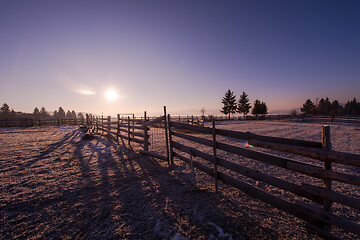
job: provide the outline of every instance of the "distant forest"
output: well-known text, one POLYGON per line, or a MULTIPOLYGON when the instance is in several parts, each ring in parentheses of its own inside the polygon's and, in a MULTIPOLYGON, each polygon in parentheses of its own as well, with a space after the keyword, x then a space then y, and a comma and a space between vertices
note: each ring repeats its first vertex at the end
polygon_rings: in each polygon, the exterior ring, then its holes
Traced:
POLYGON ((3 118, 22 118, 43 119, 84 119, 84 117, 83 113, 79 112, 77 115, 73 109, 72 111, 68 110, 67 112, 61 107, 59 107, 59 109, 54 111, 52 115, 48 113, 48 111, 44 108, 46 107, 41 107, 40 109, 37 107, 34 108, 33 113, 27 113, 17 112, 12 109, 10 111, 10 106, 6 103, 4 103, 0 109, 0 117, 3 118))
POLYGON ((321 100, 316 104, 315 104, 309 99, 304 103, 302 109, 301 107, 301 111, 303 114, 312 115, 360 115, 360 102, 357 102, 356 98, 352 99, 354 100, 349 101, 343 106, 339 104, 338 100, 334 100, 333 102, 330 102, 329 98, 323 99, 322 97, 321 100))

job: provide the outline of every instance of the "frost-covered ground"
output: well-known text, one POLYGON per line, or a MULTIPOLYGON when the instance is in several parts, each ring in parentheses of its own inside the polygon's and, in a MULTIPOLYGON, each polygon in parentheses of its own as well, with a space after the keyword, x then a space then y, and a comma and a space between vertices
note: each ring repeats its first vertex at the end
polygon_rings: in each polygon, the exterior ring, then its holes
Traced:
MULTIPOLYGON (((203 173, 196 171, 196 186, 195 190, 190 167, 179 160, 175 160, 176 165, 169 168, 166 163, 137 155, 140 145, 134 145, 133 150, 117 144, 99 133, 94 140, 81 140, 83 133, 76 127, 36 127, 32 128, 14 128, 0 129, 0 239, 52 239, 56 238, 77 239, 259 239, 312 239, 317 237, 307 232, 302 221, 251 198, 235 189, 220 183, 219 194, 213 193, 213 180, 203 173)), ((311 124, 262 122, 225 122, 216 126, 220 128, 252 132, 265 135, 319 141, 321 137, 321 124, 311 124)), ((331 127, 333 148, 337 150, 355 153, 359 153, 360 127, 336 125, 331 127)), ((260 169, 271 174, 296 182, 299 176, 226 153, 219 152, 219 156, 240 163, 260 169)), ((275 194, 287 197, 290 201, 296 198, 290 194, 263 184, 243 179, 275 194)), ((153 136, 151 148, 156 148, 157 142, 164 142, 160 129, 153 136)), ((351 188, 344 190, 359 198, 359 189, 351 188)), ((348 212, 349 218, 359 222, 358 213, 348 212)), ((226 138, 218 140, 237 145, 242 143, 226 138)), ((358 169, 344 169, 341 171, 358 172, 358 169)), ((165 147, 159 147, 158 152, 165 153, 165 147)), ((206 152, 212 149, 197 147, 206 152)), ((345 238, 353 236, 340 233, 345 238)))

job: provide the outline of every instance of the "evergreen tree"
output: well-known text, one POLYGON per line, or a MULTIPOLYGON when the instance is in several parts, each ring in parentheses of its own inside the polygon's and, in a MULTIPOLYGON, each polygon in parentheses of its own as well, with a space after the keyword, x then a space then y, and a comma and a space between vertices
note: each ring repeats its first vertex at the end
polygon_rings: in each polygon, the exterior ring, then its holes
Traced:
POLYGON ((236 97, 233 92, 229 89, 225 94, 225 95, 222 99, 222 104, 224 105, 222 108, 221 113, 228 115, 229 120, 230 120, 230 116, 231 114, 235 114, 237 108, 236 101, 236 97))
POLYGON ((58 111, 56 109, 53 113, 53 118, 57 119, 58 117, 58 111))
POLYGON ((317 114, 325 114, 325 101, 322 97, 321 100, 319 102, 316 110, 317 114))
POLYGON ((64 119, 66 115, 65 112, 62 107, 59 107, 58 114, 58 118, 60 119, 64 119))
POLYGON ((71 117, 72 119, 76 119, 77 117, 76 112, 73 110, 71 113, 71 117))
POLYGON ((309 98, 303 105, 302 109, 301 107, 301 112, 303 112, 305 114, 314 114, 315 110, 315 106, 311 100, 309 98))
POLYGON ((260 99, 259 101, 258 99, 254 101, 254 105, 253 106, 252 111, 251 113, 256 116, 256 119, 260 113, 261 115, 261 104, 260 99))
POLYGON ((252 109, 252 114, 256 116, 257 119, 258 115, 263 115, 268 114, 268 110, 267 106, 265 102, 261 102, 261 101, 257 99, 256 101, 255 99, 254 105, 252 109))
POLYGON ((261 115, 265 115, 268 114, 268 110, 267 106, 265 102, 261 102, 260 109, 261 110, 260 113, 261 115))
POLYGON ((324 114, 329 115, 331 111, 331 103, 328 97, 325 99, 325 105, 324 114))
POLYGON ((40 117, 40 112, 38 108, 36 107, 35 107, 33 112, 33 116, 36 120, 37 119, 40 117))
POLYGON ((337 100, 334 100, 331 104, 331 109, 330 114, 333 115, 339 115, 343 113, 343 108, 339 103, 337 100))
POLYGON ((78 118, 83 121, 84 120, 84 116, 81 112, 79 113, 78 114, 78 118))
POLYGON ((244 91, 242 95, 241 95, 238 103, 237 112, 242 113, 243 113, 243 115, 244 121, 247 114, 248 114, 251 108, 251 105, 250 105, 248 96, 244 91))
POLYGON ((1 113, 8 114, 10 113, 10 108, 8 104, 4 103, 1 108, 1 110, 0 108, 1 113))
POLYGON ((72 115, 69 109, 66 114, 66 118, 69 119, 73 118, 72 117, 72 115))
POLYGON ((46 109, 44 108, 46 107, 42 107, 40 110, 40 117, 43 118, 47 118, 49 115, 46 109))

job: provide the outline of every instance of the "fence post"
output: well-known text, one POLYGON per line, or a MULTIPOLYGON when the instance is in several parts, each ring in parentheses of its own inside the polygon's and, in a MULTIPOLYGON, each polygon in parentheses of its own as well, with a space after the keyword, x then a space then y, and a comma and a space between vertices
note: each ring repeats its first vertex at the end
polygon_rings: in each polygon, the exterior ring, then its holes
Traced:
POLYGON ((107 126, 108 131, 107 132, 109 136, 110 134, 110 128, 111 120, 111 116, 108 116, 107 118, 107 122, 108 128, 107 126))
POLYGON ((135 127, 134 129, 135 125, 135 116, 133 113, 133 118, 132 127, 133 127, 132 131, 132 135, 133 139, 135 136, 134 131, 135 133, 135 127))
POLYGON ((213 153, 214 167, 214 171, 215 189, 216 194, 218 191, 218 175, 217 166, 218 162, 216 150, 217 146, 216 141, 216 133, 215 124, 215 120, 212 120, 212 128, 213 146, 213 153))
MULTIPOLYGON (((148 151, 148 133, 147 126, 144 126, 144 150, 147 151, 148 151)), ((147 122, 146 111, 144 113, 144 123, 146 123, 147 122)))
POLYGON ((130 122, 130 116, 128 116, 128 144, 130 147, 131 143, 131 139, 130 141, 131 138, 131 134, 130 136, 131 133, 130 122))
POLYGON ((120 114, 117 114, 117 131, 116 138, 118 143, 120 141, 117 139, 119 139, 120 125, 120 114))
MULTIPOLYGON (((332 149, 330 135, 330 126, 322 126, 322 149, 325 151, 331 151, 332 149)), ((328 200, 324 200, 323 203, 323 210, 327 212, 330 212, 331 210, 332 202, 328 200)), ((326 170, 332 170, 332 163, 326 159, 323 159, 323 169, 326 170)), ((328 190, 331 190, 332 188, 332 181, 330 180, 324 180, 324 188, 328 190)), ((331 225, 324 224, 324 229, 330 231, 331 229, 331 225)))
POLYGON ((169 138, 170 154, 170 164, 172 165, 174 164, 173 157, 173 145, 172 138, 171 123, 171 119, 170 114, 167 115, 169 130, 168 128, 169 134, 169 138))
POLYGON ((171 165, 169 155, 169 147, 168 132, 168 123, 167 119, 166 106, 164 106, 164 128, 165 132, 166 144, 167 156, 168 164, 171 165))

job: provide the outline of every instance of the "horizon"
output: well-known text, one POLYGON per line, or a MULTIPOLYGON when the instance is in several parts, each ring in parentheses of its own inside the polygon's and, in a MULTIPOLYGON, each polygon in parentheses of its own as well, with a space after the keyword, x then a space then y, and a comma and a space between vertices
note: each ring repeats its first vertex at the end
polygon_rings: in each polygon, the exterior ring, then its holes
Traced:
POLYGON ((266 1, 228 1, 224 4, 214 1, 172 1, 136 1, 79 1, 75 2, 61 1, 0 1, 0 22, 5 23, 0 25, 0 103, 6 103, 16 111, 32 113, 35 107, 44 107, 50 112, 62 107, 66 110, 91 113, 98 115, 115 115, 122 112, 129 112, 141 115, 145 111, 154 115, 161 114, 164 104, 170 114, 199 114, 202 107, 207 109, 206 114, 221 115, 221 100, 227 90, 231 89, 238 98, 243 91, 247 93, 251 104, 257 99, 266 102, 270 113, 285 112, 301 108, 307 99, 326 98, 344 103, 354 98, 359 99, 360 77, 360 33, 358 29, 360 1, 303 1, 299 2, 279 1, 270 3, 266 1))

